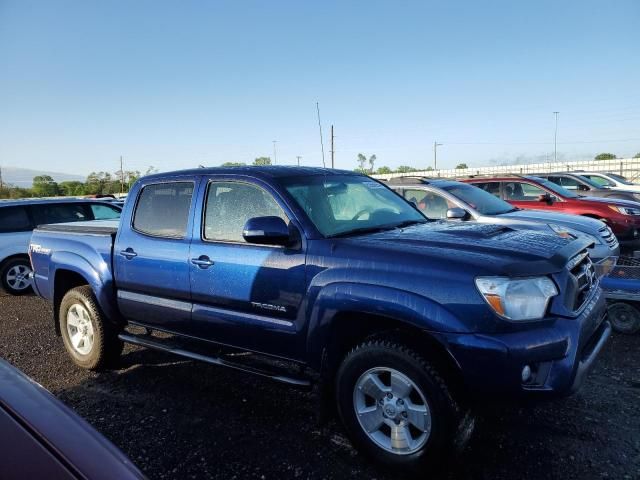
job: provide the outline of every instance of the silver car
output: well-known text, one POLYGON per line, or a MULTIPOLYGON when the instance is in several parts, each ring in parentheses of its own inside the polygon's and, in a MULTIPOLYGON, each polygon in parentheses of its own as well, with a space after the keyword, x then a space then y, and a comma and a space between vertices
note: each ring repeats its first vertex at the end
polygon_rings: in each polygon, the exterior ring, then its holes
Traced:
POLYGON ((521 210, 485 191, 469 184, 445 179, 432 179, 420 177, 399 177, 388 180, 387 185, 408 200, 415 204, 426 217, 436 219, 471 221, 493 224, 502 224, 514 228, 553 232, 562 237, 584 238, 595 241, 589 252, 591 257, 595 261, 619 254, 620 249, 618 241, 609 227, 599 220, 582 216, 533 210, 521 210))

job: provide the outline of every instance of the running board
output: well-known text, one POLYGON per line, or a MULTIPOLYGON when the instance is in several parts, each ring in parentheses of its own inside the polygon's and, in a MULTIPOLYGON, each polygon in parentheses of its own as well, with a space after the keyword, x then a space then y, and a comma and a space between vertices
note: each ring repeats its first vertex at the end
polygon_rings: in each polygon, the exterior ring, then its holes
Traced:
POLYGON ((219 357, 205 355, 168 345, 149 336, 144 337, 126 333, 122 333, 117 336, 124 342, 166 352, 211 364, 225 367, 264 377, 282 383, 298 387, 304 387, 308 388, 312 385, 309 380, 282 375, 280 375, 241 364, 228 361, 219 357))

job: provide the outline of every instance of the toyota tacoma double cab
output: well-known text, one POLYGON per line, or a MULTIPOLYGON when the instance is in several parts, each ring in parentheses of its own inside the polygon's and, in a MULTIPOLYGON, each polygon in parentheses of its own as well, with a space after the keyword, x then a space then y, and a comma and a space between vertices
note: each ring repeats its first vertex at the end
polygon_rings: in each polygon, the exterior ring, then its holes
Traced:
POLYGON ((128 197, 120 221, 99 221, 41 226, 33 232, 30 247, 36 293, 53 303, 54 325, 74 363, 95 371, 115 364, 126 342, 266 377, 297 387, 317 386, 321 407, 331 403, 342 422, 358 449, 389 466, 414 470, 436 463, 456 447, 472 428, 474 403, 484 398, 513 399, 565 396, 579 388, 610 334, 604 300, 587 251, 589 241, 568 239, 540 232, 517 231, 505 226, 430 222, 410 203, 378 181, 352 172, 314 168, 258 167, 205 168, 146 176, 137 182, 128 197))

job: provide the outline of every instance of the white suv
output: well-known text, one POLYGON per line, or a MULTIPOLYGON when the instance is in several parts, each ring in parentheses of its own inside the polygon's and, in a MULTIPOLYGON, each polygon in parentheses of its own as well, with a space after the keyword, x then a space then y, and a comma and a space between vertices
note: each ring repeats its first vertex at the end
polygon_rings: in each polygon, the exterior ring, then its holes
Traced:
POLYGON ((640 185, 632 183, 623 176, 613 173, 587 172, 575 172, 587 178, 599 185, 603 187, 615 188, 616 190, 620 190, 637 193, 640 193, 640 185))
POLYGON ((30 291, 30 284, 29 275, 31 271, 30 262, 28 256, 28 247, 32 231, 36 225, 87 220, 102 220, 119 218, 121 210, 119 206, 104 201, 71 199, 23 199, 19 200, 0 200, 0 284, 5 291, 14 295, 20 295, 30 291))

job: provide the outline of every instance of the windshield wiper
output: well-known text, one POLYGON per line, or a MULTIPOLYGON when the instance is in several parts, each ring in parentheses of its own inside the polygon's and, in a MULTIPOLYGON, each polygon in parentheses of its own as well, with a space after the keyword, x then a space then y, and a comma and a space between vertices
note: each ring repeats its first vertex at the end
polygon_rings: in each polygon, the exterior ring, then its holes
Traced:
POLYGON ((422 224, 427 223, 427 220, 407 220, 393 226, 392 228, 397 229, 405 228, 416 224, 422 224))
POLYGON ((335 238, 371 233, 375 233, 392 230, 396 228, 394 224, 393 226, 363 227, 345 231, 327 236, 327 238, 335 238))

